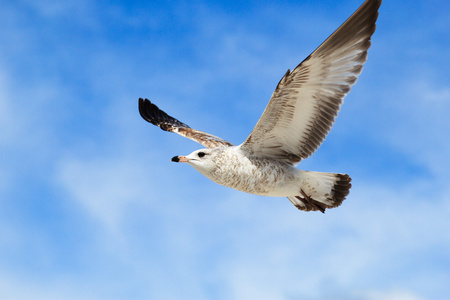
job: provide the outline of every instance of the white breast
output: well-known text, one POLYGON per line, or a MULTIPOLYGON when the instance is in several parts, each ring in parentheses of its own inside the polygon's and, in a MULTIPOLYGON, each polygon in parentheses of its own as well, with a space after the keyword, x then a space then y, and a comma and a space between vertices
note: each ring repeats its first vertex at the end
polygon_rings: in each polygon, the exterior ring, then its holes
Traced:
POLYGON ((208 174, 204 174, 216 183, 241 191, 254 194, 266 196, 286 196, 298 193, 301 185, 301 171, 286 163, 259 157, 248 157, 243 154, 238 147, 231 147, 224 149, 216 158, 216 169, 208 174))

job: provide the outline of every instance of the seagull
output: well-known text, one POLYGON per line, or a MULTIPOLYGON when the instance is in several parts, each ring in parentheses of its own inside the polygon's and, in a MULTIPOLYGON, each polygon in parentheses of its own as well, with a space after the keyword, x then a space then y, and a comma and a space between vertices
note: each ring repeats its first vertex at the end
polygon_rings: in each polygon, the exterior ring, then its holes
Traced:
POLYGON ((312 155, 325 139, 335 120, 345 97, 357 80, 367 59, 367 51, 371 44, 371 37, 375 30, 381 0, 366 0, 338 29, 292 71, 288 70, 279 82, 270 100, 261 117, 248 137, 242 144, 236 146, 221 138, 192 128, 161 110, 147 99, 139 98, 139 111, 142 118, 166 131, 173 132, 197 142, 205 147, 186 156, 176 156, 172 158, 173 162, 187 163, 216 183, 244 192, 263 196, 286 197, 301 211, 321 211, 340 206, 348 194, 351 187, 351 177, 346 174, 305 171, 295 167, 298 163, 312 155))

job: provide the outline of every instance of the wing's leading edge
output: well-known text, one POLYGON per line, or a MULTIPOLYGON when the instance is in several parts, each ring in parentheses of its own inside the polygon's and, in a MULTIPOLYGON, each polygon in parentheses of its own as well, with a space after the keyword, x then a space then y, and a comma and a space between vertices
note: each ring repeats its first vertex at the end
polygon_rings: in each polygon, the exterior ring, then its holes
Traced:
POLYGON ((225 147, 234 146, 231 143, 213 135, 200 131, 191 128, 187 125, 172 117, 160 109, 154 104, 147 99, 139 98, 139 111, 142 118, 147 121, 161 128, 162 130, 176 133, 184 137, 188 138, 201 144, 207 148, 225 147))

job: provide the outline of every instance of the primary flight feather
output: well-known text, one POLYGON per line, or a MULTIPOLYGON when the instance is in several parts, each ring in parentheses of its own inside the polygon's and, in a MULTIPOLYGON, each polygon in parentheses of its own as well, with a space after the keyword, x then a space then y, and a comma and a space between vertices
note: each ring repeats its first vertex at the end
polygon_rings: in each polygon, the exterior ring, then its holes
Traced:
POLYGON ((299 210, 324 212, 326 208, 338 207, 349 193, 351 179, 347 174, 343 174, 303 171, 294 167, 301 160, 310 156, 322 143, 333 124, 345 97, 357 79, 367 58, 367 52, 371 43, 371 37, 375 30, 381 0, 367 0, 347 20, 310 55, 292 71, 288 70, 278 84, 265 110, 253 130, 244 142, 237 146, 216 136, 194 129, 165 113, 147 99, 139 98, 139 112, 144 119, 166 131, 174 132, 202 144, 206 149, 197 150, 187 156, 175 156, 172 161, 189 163, 201 173, 217 183, 245 192, 265 196, 286 196, 299 210))

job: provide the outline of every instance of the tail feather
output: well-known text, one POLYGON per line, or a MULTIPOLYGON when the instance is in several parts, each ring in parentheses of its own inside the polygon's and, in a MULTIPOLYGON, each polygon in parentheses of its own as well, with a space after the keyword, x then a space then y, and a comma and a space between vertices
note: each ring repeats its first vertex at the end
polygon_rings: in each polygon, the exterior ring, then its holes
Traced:
POLYGON ((306 211, 320 211, 324 213, 326 208, 332 208, 340 206, 345 198, 349 193, 351 186, 351 179, 349 175, 345 174, 314 172, 305 171, 305 177, 302 183, 299 191, 299 195, 289 196, 288 198, 298 209, 306 211))

